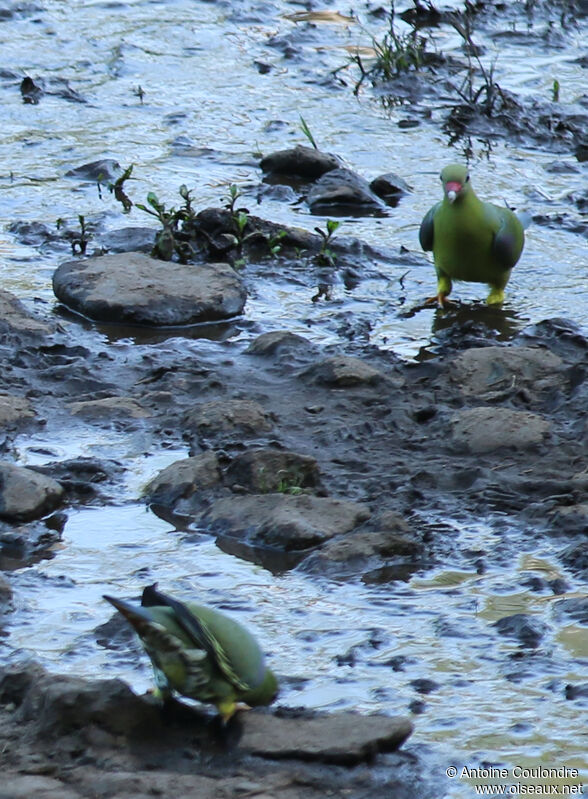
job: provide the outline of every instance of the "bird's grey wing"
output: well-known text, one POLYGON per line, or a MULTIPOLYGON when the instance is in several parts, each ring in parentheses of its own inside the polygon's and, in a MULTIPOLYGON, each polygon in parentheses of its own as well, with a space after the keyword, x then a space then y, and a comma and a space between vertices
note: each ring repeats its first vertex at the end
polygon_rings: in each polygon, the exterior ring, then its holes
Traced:
POLYGON ((433 249, 434 235, 434 217, 440 204, 438 203, 429 210, 422 220, 419 231, 419 241, 423 250, 430 251, 433 249))
POLYGON ((524 243, 524 233, 522 224, 514 213, 507 209, 499 209, 500 224, 498 229, 494 236, 492 244, 492 251, 501 267, 505 270, 512 269, 519 259, 524 243))

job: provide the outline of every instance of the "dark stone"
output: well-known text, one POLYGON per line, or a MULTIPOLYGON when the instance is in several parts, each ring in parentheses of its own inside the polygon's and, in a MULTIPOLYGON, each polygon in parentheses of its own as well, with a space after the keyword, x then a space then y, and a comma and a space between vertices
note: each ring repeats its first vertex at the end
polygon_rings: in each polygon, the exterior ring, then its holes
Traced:
POLYGON ((313 148, 299 145, 294 148, 275 152, 263 158, 260 163, 260 167, 264 172, 292 176, 314 181, 329 171, 336 169, 340 166, 340 161, 336 156, 322 152, 313 148))
POLYGON ((518 613, 500 619, 492 625, 497 629, 500 634, 510 637, 518 639, 522 647, 537 648, 548 628, 546 624, 526 614, 518 613))

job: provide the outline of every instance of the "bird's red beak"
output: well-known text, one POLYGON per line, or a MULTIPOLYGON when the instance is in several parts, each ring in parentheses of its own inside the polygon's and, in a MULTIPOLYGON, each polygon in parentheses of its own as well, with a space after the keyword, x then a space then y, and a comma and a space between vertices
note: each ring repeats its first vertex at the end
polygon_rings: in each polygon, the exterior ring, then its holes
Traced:
POLYGON ((463 186, 459 181, 448 181, 445 185, 445 192, 448 199, 452 204, 456 198, 462 190, 463 186))

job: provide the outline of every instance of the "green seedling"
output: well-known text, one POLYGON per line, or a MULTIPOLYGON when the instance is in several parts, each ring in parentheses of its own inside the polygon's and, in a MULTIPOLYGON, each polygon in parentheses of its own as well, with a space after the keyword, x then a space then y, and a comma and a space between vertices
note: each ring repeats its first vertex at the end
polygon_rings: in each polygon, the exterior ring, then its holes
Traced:
POLYGON ((330 249, 330 245, 336 231, 339 227, 341 223, 330 219, 328 219, 326 223, 326 231, 318 227, 315 227, 315 231, 322 237, 322 244, 320 249, 316 256, 316 259, 319 264, 327 266, 334 266, 336 261, 336 254, 330 249))

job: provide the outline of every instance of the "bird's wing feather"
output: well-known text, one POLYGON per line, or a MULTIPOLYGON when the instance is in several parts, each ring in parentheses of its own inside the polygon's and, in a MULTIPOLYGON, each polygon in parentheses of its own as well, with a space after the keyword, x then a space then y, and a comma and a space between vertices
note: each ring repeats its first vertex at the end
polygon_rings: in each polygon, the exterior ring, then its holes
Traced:
POLYGON ((518 261, 522 248, 524 240, 524 234, 522 226, 520 222, 513 212, 508 209, 504 209, 498 208, 500 220, 498 229, 494 236, 492 244, 492 254, 496 258, 502 269, 507 270, 511 269, 518 261))
POLYGON ((200 647, 205 651, 212 662, 231 685, 240 691, 247 691, 251 687, 240 678, 235 671, 226 652, 204 621, 191 612, 185 604, 156 590, 156 584, 143 590, 142 605, 153 606, 154 604, 168 606, 174 613, 177 623, 188 636, 200 647))
POLYGON ((438 203, 429 210, 423 219, 419 231, 419 241, 423 250, 430 251, 433 249, 434 235, 434 218, 440 204, 438 203))

